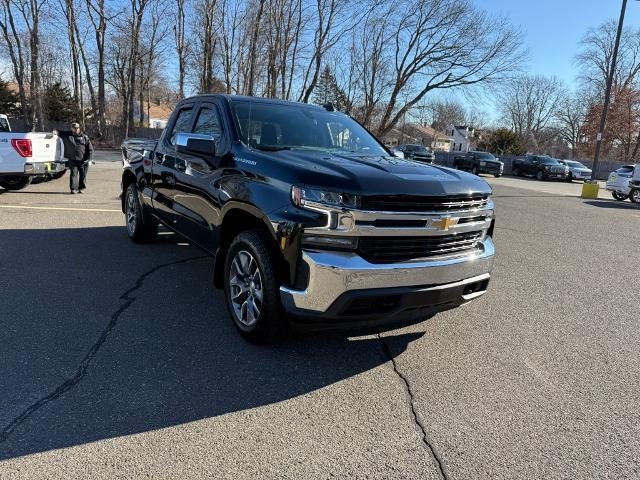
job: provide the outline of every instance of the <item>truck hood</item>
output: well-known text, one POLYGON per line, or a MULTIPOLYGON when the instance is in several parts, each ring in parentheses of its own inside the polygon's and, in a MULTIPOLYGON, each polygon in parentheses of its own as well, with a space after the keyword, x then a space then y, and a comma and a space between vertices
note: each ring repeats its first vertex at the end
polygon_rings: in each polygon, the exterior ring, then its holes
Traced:
POLYGON ((396 195, 400 194, 413 195, 463 195, 473 193, 491 193, 491 188, 484 180, 474 175, 437 165, 425 164, 420 162, 388 156, 376 156, 351 153, 334 153, 294 150, 286 150, 277 152, 261 152, 253 156, 257 164, 265 163, 281 167, 283 172, 287 172, 292 184, 358 194, 377 195, 396 195))

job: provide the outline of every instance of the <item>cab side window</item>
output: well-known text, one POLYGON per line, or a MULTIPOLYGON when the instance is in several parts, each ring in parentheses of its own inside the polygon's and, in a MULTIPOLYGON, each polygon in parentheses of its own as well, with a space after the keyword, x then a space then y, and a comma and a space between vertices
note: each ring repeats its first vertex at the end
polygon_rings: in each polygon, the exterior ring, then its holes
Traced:
POLYGON ((222 134, 221 120, 216 109, 212 108, 204 107, 200 110, 193 132, 193 133, 211 135, 216 141, 219 140, 222 134))
POLYGON ((169 140, 170 144, 175 146, 177 135, 180 133, 188 133, 191 124, 192 112, 192 107, 188 107, 179 111, 179 112, 173 126, 169 140))

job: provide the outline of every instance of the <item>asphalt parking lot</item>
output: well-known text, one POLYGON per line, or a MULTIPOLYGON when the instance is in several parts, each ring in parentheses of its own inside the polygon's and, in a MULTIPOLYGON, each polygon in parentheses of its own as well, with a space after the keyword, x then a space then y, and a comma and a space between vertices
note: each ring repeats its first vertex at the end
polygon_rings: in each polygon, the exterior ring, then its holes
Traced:
POLYGON ((89 188, 85 195, 68 195, 68 177, 0 195, 0 478, 300 478, 513 479, 640 478, 640 305, 638 293, 640 207, 608 199, 584 200, 576 197, 581 185, 486 177, 494 187, 498 219, 496 239, 498 254, 489 293, 475 302, 409 327, 383 330, 379 335, 320 334, 295 337, 275 347, 255 347, 241 340, 227 316, 221 293, 211 286, 212 260, 174 235, 164 231, 155 245, 139 246, 128 241, 119 207, 119 165, 113 156, 100 156, 89 174, 89 188))

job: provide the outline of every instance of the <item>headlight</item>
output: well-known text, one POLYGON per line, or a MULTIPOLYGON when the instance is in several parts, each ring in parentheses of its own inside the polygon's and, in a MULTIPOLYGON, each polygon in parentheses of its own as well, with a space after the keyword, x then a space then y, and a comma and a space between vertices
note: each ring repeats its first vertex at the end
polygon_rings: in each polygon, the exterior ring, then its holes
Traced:
POLYGON ((543 165, 543 169, 546 171, 549 171, 550 170, 550 166, 546 165, 544 167, 543 165))
POLYGON ((339 208, 353 209, 358 207, 359 199, 356 195, 351 194, 304 188, 293 186, 291 192, 291 196, 293 204, 299 207, 316 204, 339 208))

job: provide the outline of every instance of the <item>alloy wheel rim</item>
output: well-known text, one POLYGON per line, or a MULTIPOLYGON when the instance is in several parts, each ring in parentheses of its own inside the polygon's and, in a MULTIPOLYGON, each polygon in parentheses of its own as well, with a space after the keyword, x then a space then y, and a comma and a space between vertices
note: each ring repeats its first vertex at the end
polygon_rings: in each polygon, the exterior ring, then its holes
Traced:
POLYGON ((127 226, 128 230, 132 235, 135 230, 136 224, 136 220, 137 222, 136 216, 135 199, 132 193, 129 193, 127 197, 127 226))
POLYGON ((237 252, 232 261, 230 267, 229 294, 232 307, 236 320, 244 326, 249 327, 253 326, 258 320, 263 307, 263 286, 260 271, 256 260, 247 250, 242 250, 237 252))

